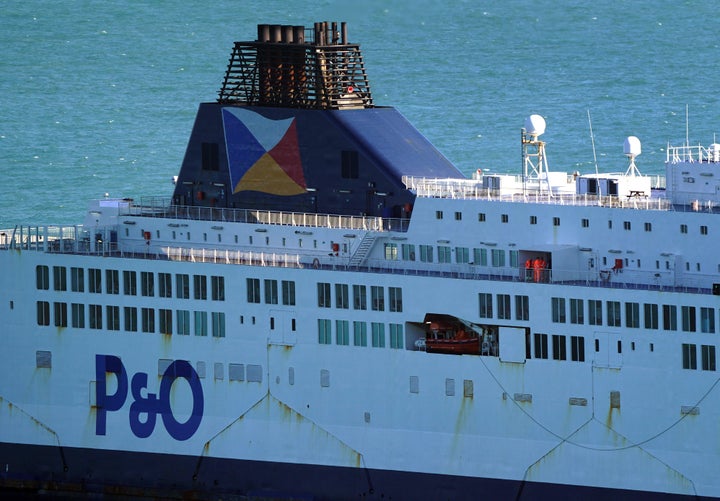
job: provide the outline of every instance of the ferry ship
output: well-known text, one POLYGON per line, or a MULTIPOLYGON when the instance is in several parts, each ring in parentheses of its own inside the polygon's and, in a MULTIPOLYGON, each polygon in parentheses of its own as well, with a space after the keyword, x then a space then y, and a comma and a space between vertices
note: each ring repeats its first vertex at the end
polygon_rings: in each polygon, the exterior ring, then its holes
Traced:
POLYGON ((393 107, 375 106, 359 45, 348 42, 346 24, 322 23, 312 27, 259 24, 256 41, 235 42, 217 102, 201 103, 172 197, 154 199, 106 198, 91 202, 82 225, 22 225, 0 232, 0 314, 3 344, 0 354, 0 487, 5 493, 208 499, 529 499, 542 497, 649 498, 720 498, 720 391, 716 360, 719 331, 720 260, 715 248, 720 230, 720 146, 668 146, 664 180, 642 175, 635 162, 642 149, 637 137, 627 138, 615 173, 552 172, 546 162, 545 120, 530 115, 520 136, 523 155, 516 174, 464 176, 393 107))

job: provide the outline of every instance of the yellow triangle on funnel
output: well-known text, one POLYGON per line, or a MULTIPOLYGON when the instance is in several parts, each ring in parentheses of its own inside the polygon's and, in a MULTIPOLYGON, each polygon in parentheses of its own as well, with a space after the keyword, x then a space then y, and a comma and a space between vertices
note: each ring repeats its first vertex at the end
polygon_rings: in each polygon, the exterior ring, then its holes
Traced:
POLYGON ((235 188, 233 193, 237 193, 240 191, 255 191, 279 195, 295 195, 305 193, 306 190, 292 179, 268 153, 265 153, 245 174, 235 188))

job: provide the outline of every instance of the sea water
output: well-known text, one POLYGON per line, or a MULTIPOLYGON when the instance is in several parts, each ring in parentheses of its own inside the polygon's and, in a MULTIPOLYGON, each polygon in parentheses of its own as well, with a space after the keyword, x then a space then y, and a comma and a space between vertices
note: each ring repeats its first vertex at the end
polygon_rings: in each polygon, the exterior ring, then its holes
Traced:
POLYGON ((625 136, 641 138, 643 151, 636 163, 642 174, 662 174, 667 143, 711 144, 720 130, 718 20, 715 1, 581 1, 525 0, 487 1, 371 0, 363 2, 263 0, 189 2, 168 0, 127 2, 98 0, 51 2, 10 0, 0 8, 0 170, 1 174, 0 229, 22 224, 79 224, 89 198, 170 196, 199 102, 216 100, 234 40, 255 40, 257 23, 312 26, 315 21, 347 21, 350 42, 361 44, 375 104, 396 107, 467 176, 478 170, 520 173, 520 130, 529 114, 541 114, 547 121, 547 153, 551 170, 590 172, 596 171, 589 125, 591 116, 598 169, 603 172, 624 172, 629 164, 622 151, 625 136))

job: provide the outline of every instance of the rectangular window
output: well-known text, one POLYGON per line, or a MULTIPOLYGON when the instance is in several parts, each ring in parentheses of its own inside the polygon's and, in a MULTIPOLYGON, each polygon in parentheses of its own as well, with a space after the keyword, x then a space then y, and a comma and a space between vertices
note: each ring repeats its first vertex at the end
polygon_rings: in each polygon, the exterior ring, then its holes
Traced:
POLYGON ((487 249, 483 248, 473 248, 474 258, 474 265, 487 266, 488 261, 487 256, 487 249))
POLYGON ((172 298, 172 275, 169 273, 164 273, 160 272, 162 273, 158 273, 158 287, 159 297, 164 298, 172 298))
POLYGON ((536 225, 537 223, 537 216, 533 215, 531 215, 530 218, 530 224, 532 225, 536 225))
POLYGON ((644 325, 646 329, 658 329, 659 325, 658 320, 659 320, 658 309, 658 304, 644 303, 644 325))
POLYGON ((57 327, 67 327, 68 323, 67 318, 67 303, 61 302, 53 302, 54 316, 54 325, 57 327))
POLYGON ((696 308, 693 306, 681 306, 682 320, 682 330, 685 332, 696 332, 696 308))
POLYGON ((72 267, 71 270, 71 290, 74 292, 84 292, 84 268, 72 267))
POLYGON ((571 336, 571 360, 581 362, 585 361, 584 337, 578 336, 571 336))
POLYGON ((398 287, 389 287, 389 311, 394 312, 403 312, 402 293, 402 289, 398 287))
POLYGON ((443 211, 438 210, 437 212, 436 210, 436 219, 440 220, 443 219, 443 211))
POLYGON ((85 328, 85 304, 73 303, 71 305, 71 317, 72 327, 77 328, 85 328))
POLYGON ((124 307, 124 330, 130 332, 137 332, 138 328, 138 323, 137 308, 133 307, 124 307))
POLYGON ((172 334, 172 314, 172 310, 168 309, 158 309, 159 331, 161 334, 170 335, 172 334))
POLYGON ((383 323, 371 322, 372 340, 372 347, 385 347, 385 327, 383 323))
POLYGON ((630 328, 640 328, 639 309, 639 303, 633 302, 625 302, 626 318, 626 326, 630 328))
POLYGON ((623 224, 625 230, 631 230, 631 222, 629 221, 624 221, 623 224))
POLYGON ((515 304, 516 320, 521 320, 525 321, 529 320, 529 297, 525 295, 515 295, 515 304))
POLYGON ((331 291, 329 283, 317 283, 318 307, 331 308, 331 291))
POLYGON ((716 371, 716 347, 713 345, 701 345, 702 370, 709 371, 716 371))
POLYGON ((189 310, 177 310, 176 313, 177 335, 185 335, 190 335, 190 325, 189 310))
POLYGON ((331 320, 327 319, 318 319, 318 342, 321 344, 332 344, 331 324, 331 320))
POLYGON ((36 268, 36 288, 39 290, 49 290, 49 267, 44 265, 37 265, 36 268))
POLYGON ((404 260, 415 261, 415 244, 401 244, 402 259, 404 260))
POLYGON ((336 307, 340 309, 349 309, 349 286, 346 284, 335 284, 336 307))
POLYGON ((353 324, 354 333, 353 344, 356 346, 367 346, 367 326, 366 322, 358 321, 354 321, 353 324))
POLYGON ((404 343, 403 324, 394 324, 390 323, 389 326, 390 344, 390 348, 395 349, 400 349, 404 348, 404 343))
POLYGON ((107 329, 114 331, 120 331, 120 307, 116 306, 108 305, 106 308, 106 315, 107 329))
POLYGON ((700 227, 700 231, 701 235, 707 235, 708 233, 708 227, 705 225, 701 225, 700 227))
POLYGON ((154 296, 154 272, 141 272, 141 295, 144 296, 150 297, 154 296))
POLYGON ((566 360, 566 336, 562 335, 552 335, 553 353, 553 360, 566 360))
POLYGON ((588 305, 589 325, 602 325, 602 300, 588 300, 588 305))
POLYGON ((557 323, 566 323, 566 311, 565 298, 553 297, 552 296, 551 300, 552 322, 557 323))
POLYGON ((697 370, 697 362, 696 345, 692 344, 682 344, 682 357, 683 369, 697 370))
POLYGON ((680 232, 684 234, 686 234, 688 232, 688 228, 686 224, 681 224, 680 227, 680 232))
POLYGON ((43 326, 50 326, 50 307, 49 302, 45 301, 37 301, 37 321, 38 325, 43 326))
POLYGON ((194 311, 194 322, 195 326, 194 331, 195 336, 205 337, 208 335, 208 331, 207 312, 203 311, 194 311))
POLYGON ((260 292, 260 280, 255 278, 246 278, 247 292, 247 299, 248 303, 261 303, 260 292))
POLYGON ((469 262, 469 248, 463 247, 455 247, 455 257, 456 263, 460 264, 464 264, 469 262))
POLYGON ((365 285, 353 285, 353 299, 354 309, 359 310, 367 310, 367 293, 365 285))
POLYGON ((553 226, 558 227, 556 226, 560 226, 560 218, 558 217, 553 217, 553 226))
POLYGON ((175 278, 176 280, 176 297, 180 299, 189 299, 190 295, 190 291, 189 274, 176 274, 175 278))
POLYGON ((264 288, 265 304, 278 304, 278 285, 277 280, 269 279, 264 279, 264 288))
POLYGON ((119 278, 119 271, 117 270, 108 269, 106 272, 106 294, 119 294, 120 285, 119 278))
POLYGON ((491 263, 493 267, 505 267, 505 251, 501 249, 492 249, 491 254, 491 263))
POLYGON ((420 253, 420 262, 426 262, 433 263, 433 247, 429 245, 419 245, 420 253))
POLYGON ((153 333, 155 332, 155 312, 153 308, 141 308, 142 332, 153 333))
POLYGON ((581 221, 581 226, 584 228, 588 228, 589 226, 589 219, 583 218, 581 221))
POLYGON ((89 327, 92 329, 102 329, 103 325, 102 324, 102 305, 89 304, 89 327))
POLYGON ((194 299, 199 300, 207 300, 207 277, 204 275, 193 275, 193 285, 194 299))
POLYGON ((137 295, 137 276, 135 271, 123 270, 123 289, 125 295, 137 295))
POLYGON ((398 260, 398 253, 397 244, 393 243, 384 243, 384 255, 386 260, 398 260))
POLYGON ((652 230, 652 223, 648 222, 645 222, 644 225, 644 230, 647 232, 651 232, 652 230))
POLYGON ((706 333, 715 333, 715 312, 714 308, 700 307, 701 323, 701 332, 706 333))
POLYGON ((371 286, 371 309, 374 311, 385 311, 384 300, 384 287, 380 286, 371 286))
POLYGON ((438 253, 438 262, 441 263, 450 263, 451 261, 451 248, 448 246, 439 246, 437 247, 438 253))
POLYGON ((345 320, 336 320, 336 344, 341 345, 349 345, 349 321, 345 320))
POLYGON ((479 314, 480 318, 493 318, 492 293, 479 293, 479 314))
POLYGON ((226 336, 225 325, 225 312, 212 312, 211 314, 212 332, 212 336, 218 338, 223 338, 226 336))
POLYGON ((511 300, 509 294, 497 294, 497 303, 498 319, 511 319, 511 300))
POLYGON ((581 325, 584 324, 584 303, 583 299, 576 299, 570 298, 570 324, 577 324, 581 325))
POLYGON ((98 293, 98 294, 102 292, 101 287, 101 270, 99 269, 90 268, 88 271, 88 291, 91 293, 98 293))
POLYGON ((485 222, 486 220, 486 214, 484 213, 478 213, 478 221, 481 222, 485 222))
POLYGON ((509 221, 509 215, 507 214, 501 214, 501 222, 504 223, 508 223, 509 221))
POLYGON ((621 327, 621 322, 620 301, 606 301, 607 313, 607 325, 613 327, 621 327))
POLYGON ((677 329, 677 307, 674 305, 663 305, 663 330, 676 331, 677 329))
POLYGON ((289 305, 293 306, 296 304, 295 299, 295 281, 286 281, 284 280, 281 282, 282 286, 282 301, 283 305, 289 305))
POLYGON ((539 359, 548 359, 548 338, 547 334, 535 333, 534 336, 534 358, 539 359))
POLYGON ((59 291, 67 291, 67 269, 63 266, 53 266, 53 280, 54 290, 59 291))

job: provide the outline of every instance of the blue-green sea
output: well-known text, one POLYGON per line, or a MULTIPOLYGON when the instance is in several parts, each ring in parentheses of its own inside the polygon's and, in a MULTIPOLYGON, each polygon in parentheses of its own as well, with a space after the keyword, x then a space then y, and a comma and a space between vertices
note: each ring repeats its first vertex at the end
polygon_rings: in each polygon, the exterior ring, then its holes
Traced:
POLYGON ((720 131, 718 4, 712 1, 564 1, 546 0, 458 1, 402 0, 334 1, 260 0, 191 2, 166 0, 144 1, 71 0, 60 2, 8 0, 0 8, 0 171, 2 175, 0 229, 20 224, 69 224, 81 221, 87 200, 105 195, 135 197, 171 194, 171 180, 182 160, 198 103, 216 99, 234 40, 254 40, 258 23, 312 26, 315 21, 347 21, 350 42, 361 44, 375 104, 396 107, 467 175, 479 168, 496 172, 519 172, 521 165, 519 138, 525 117, 536 112, 546 118, 550 170, 595 172, 588 119, 590 111, 600 171, 624 171, 628 165, 622 149, 625 136, 637 135, 644 150, 636 163, 643 174, 662 173, 666 143, 711 143, 720 131))

